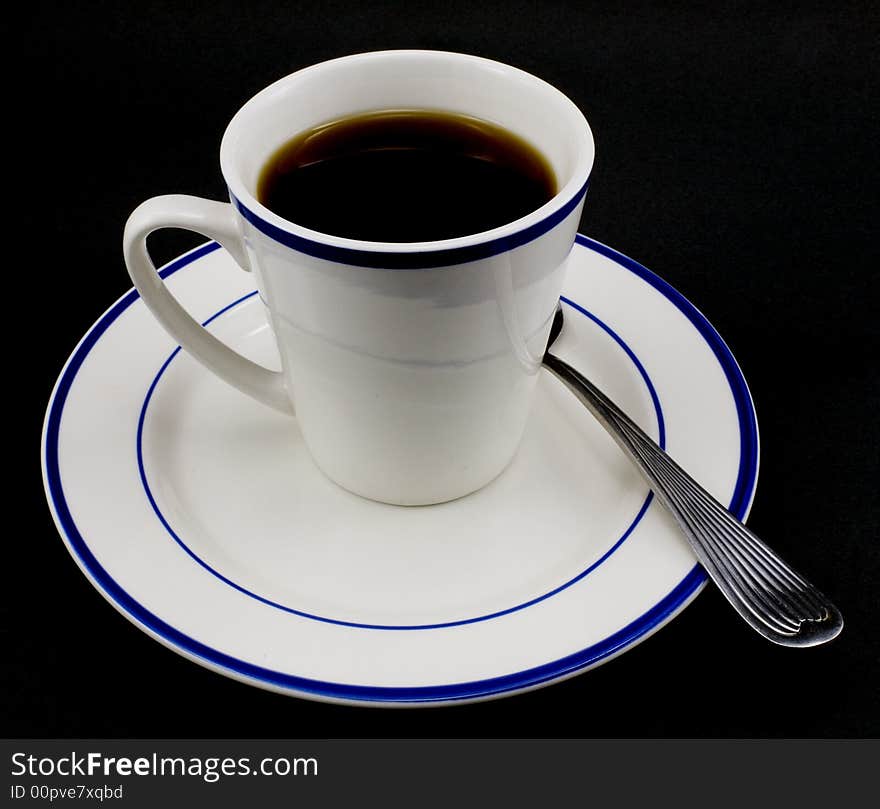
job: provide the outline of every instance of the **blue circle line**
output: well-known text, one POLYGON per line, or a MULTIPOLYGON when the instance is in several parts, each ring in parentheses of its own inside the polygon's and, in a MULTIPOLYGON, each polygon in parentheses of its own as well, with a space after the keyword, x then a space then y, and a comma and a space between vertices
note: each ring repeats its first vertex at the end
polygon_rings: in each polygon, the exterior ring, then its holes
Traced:
MULTIPOLYGON (((403 687, 368 686, 323 681, 279 672, 239 660, 184 634, 142 606, 127 593, 99 563, 75 525, 61 485, 58 438, 64 405, 78 371, 92 348, 111 325, 140 295, 132 289, 107 311, 82 340, 63 370, 47 412, 43 460, 49 499, 70 548, 102 593, 130 618, 171 645, 209 665, 267 685, 317 697, 368 702, 419 703, 462 700, 496 695, 529 687, 533 687, 589 667, 622 650, 655 629, 680 609, 707 580, 701 566, 695 565, 669 594, 631 623, 601 641, 565 657, 529 669, 482 680, 433 686, 403 687)), ((607 246, 578 234, 577 243, 606 257, 649 283, 681 310, 710 345, 726 376, 735 402, 741 435, 741 455, 736 484, 729 508, 740 520, 745 516, 754 493, 757 472, 758 434, 753 405, 743 375, 726 345, 704 316, 671 286, 638 263, 607 246)), ((164 278, 219 248, 218 244, 210 242, 170 263, 160 274, 164 278)))
POLYGON ((577 233, 576 242, 602 255, 629 270, 652 286, 678 308, 697 330, 712 350, 721 366, 732 392, 740 431, 740 461, 733 494, 727 509, 739 519, 743 519, 747 513, 756 487, 759 455, 759 434, 753 402, 741 369, 727 345, 705 316, 681 293, 663 279, 634 260, 599 242, 577 233))
MULTIPOLYGON (((147 477, 143 456, 143 435, 147 412, 154 392, 165 371, 182 349, 178 345, 164 362, 149 386, 139 414, 136 438, 136 453, 140 479, 147 498, 158 519, 172 539, 199 565, 224 583, 245 595, 271 607, 308 619, 331 624, 372 630, 405 631, 442 629, 490 620, 530 607, 563 591, 583 579, 607 560, 633 532, 647 511, 653 498, 653 493, 649 491, 638 512, 625 531, 598 559, 576 575, 548 592, 508 608, 470 618, 426 624, 397 625, 364 623, 332 618, 300 610, 262 596, 240 585, 214 568, 192 550, 172 527, 155 499, 147 477)), ((590 319, 606 332, 624 351, 636 367, 647 387, 656 413, 660 446, 665 448, 665 425, 661 405, 654 386, 644 366, 626 342, 609 326, 596 316, 567 298, 561 298, 564 302, 590 319)), ((254 291, 241 297, 219 310, 201 324, 205 327, 236 306, 258 294, 254 291)))
POLYGON ((299 252, 325 260, 355 266, 380 269, 429 269, 466 263, 484 259, 506 252, 535 240, 564 220, 577 206, 586 195, 590 182, 589 177, 572 197, 557 210, 538 222, 517 232, 488 241, 467 246, 420 251, 390 251, 348 248, 328 244, 295 234, 267 221, 250 209, 230 192, 230 200, 243 218, 252 224, 255 228, 275 241, 299 252))

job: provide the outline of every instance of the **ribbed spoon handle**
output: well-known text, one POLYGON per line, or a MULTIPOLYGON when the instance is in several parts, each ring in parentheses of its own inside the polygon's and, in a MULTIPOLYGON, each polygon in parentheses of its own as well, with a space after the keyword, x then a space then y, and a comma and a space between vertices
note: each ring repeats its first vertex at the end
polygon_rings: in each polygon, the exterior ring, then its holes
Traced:
POLYGON ((839 634, 843 625, 842 615, 826 597, 795 571, 707 492, 605 395, 573 367, 548 352, 544 356, 544 365, 589 409, 640 471, 659 500, 673 515, 705 570, 746 622, 762 635, 775 643, 791 646, 811 646, 827 642, 839 634))

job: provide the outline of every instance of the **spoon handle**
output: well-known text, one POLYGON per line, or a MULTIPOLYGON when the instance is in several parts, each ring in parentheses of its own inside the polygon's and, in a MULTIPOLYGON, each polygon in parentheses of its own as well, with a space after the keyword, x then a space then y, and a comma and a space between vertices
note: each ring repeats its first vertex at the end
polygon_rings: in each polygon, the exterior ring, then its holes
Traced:
POLYGON ((542 362, 592 413, 641 472, 658 499, 672 514, 707 573, 745 621, 766 638, 778 644, 790 646, 811 646, 827 642, 839 634, 843 625, 842 615, 827 598, 788 565, 729 512, 691 477, 604 394, 579 372, 547 351, 542 362))

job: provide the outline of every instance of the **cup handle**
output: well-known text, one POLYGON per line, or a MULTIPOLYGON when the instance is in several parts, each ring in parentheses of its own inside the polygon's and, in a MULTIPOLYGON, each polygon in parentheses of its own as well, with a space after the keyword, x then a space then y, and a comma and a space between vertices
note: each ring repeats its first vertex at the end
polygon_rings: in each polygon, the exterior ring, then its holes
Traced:
POLYGON ((146 250, 146 238, 151 232, 164 227, 182 228, 195 231, 215 240, 230 253, 239 266, 249 272, 250 268, 231 204, 186 195, 166 195, 148 199, 133 211, 125 226, 123 248, 127 268, 136 288, 147 306, 159 322, 185 350, 223 380, 268 406, 291 415, 294 411, 281 373, 269 370, 247 359, 228 347, 195 321, 175 299, 164 284, 146 250))

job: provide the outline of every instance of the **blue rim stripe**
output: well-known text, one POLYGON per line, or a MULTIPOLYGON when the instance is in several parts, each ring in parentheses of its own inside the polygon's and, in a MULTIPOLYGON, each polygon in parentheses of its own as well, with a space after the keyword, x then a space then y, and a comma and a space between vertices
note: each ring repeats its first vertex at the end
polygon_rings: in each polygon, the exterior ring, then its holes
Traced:
MULTIPOLYGON (((147 411, 158 383, 169 366, 182 349, 178 346, 163 363, 148 389, 139 414, 136 438, 136 454, 140 478, 146 496, 155 514, 166 531, 190 558, 218 579, 243 594, 273 608, 308 619, 331 624, 371 630, 404 631, 442 629, 490 620, 527 608, 556 595, 583 579, 610 558, 634 531, 646 513, 653 498, 653 492, 649 491, 636 515, 624 532, 600 557, 570 579, 546 593, 511 607, 471 618, 430 624, 402 625, 369 624, 332 618, 300 610, 262 596, 242 586, 221 573, 196 554, 175 531, 159 507, 150 487, 143 458, 143 435, 147 411)), ((613 339, 633 363, 645 383, 654 406, 658 427, 658 444, 665 449, 665 421, 657 392, 644 366, 629 345, 609 326, 596 316, 567 298, 561 297, 563 301, 595 323, 613 339)), ((255 291, 243 296, 222 308, 202 323, 205 327, 236 306, 259 293, 255 291)))
MULTIPOLYGON (((390 688, 318 681, 268 670, 226 655, 178 631, 136 602, 99 564, 76 527, 65 500, 60 477, 58 443, 60 424, 66 398, 78 371, 93 346, 116 319, 139 297, 134 289, 117 302, 89 331, 66 365, 49 406, 46 423, 44 463, 48 496, 71 549, 102 592, 133 620, 165 640, 168 644, 229 672, 273 686, 318 697, 356 701, 413 703, 462 700, 499 694, 541 684, 591 666, 620 651, 658 627, 682 607, 707 580, 700 566, 696 565, 666 597, 617 633, 576 653, 532 669, 490 679, 457 684, 411 688, 390 688)), ((726 345, 702 314, 672 287, 637 262, 600 243, 578 234, 576 242, 610 259, 647 281, 679 308, 704 337, 721 364, 730 385, 740 423, 741 451, 739 471, 730 509, 740 520, 744 517, 755 489, 758 456, 757 425, 751 398, 739 367, 726 345)), ((164 278, 220 247, 215 243, 209 243, 171 263, 160 273, 164 278)))
POLYGON ((248 208, 230 192, 231 202, 246 220, 264 234, 283 245, 302 253, 325 260, 354 266, 387 269, 428 269, 471 262, 491 257, 521 246, 538 238, 560 223, 576 208, 587 192, 590 178, 565 205, 544 219, 518 232, 483 243, 461 247, 418 252, 397 252, 355 249, 325 244, 287 231, 267 221, 248 208))
POLYGON ((577 233, 576 242, 608 258, 629 270, 652 286, 678 308, 696 328, 712 350, 719 362, 731 388, 738 418, 740 433, 740 461, 737 479, 728 509, 741 520, 747 512, 756 486, 759 452, 759 442, 756 416, 750 393, 741 370, 732 353, 718 333, 701 312, 677 290, 664 280, 634 260, 603 244, 577 233))

